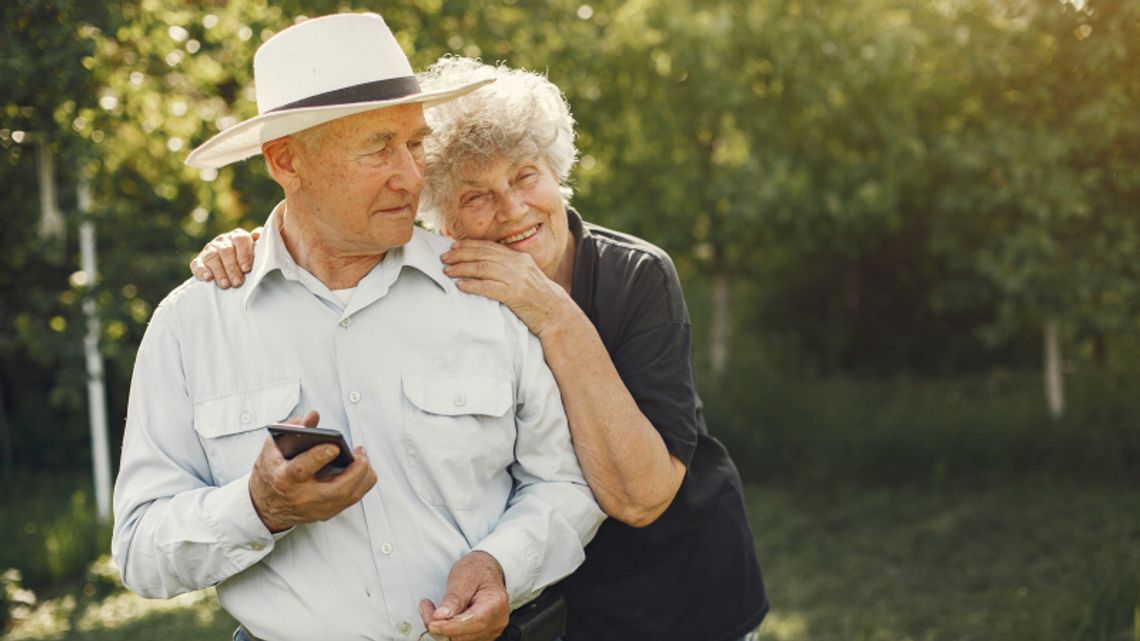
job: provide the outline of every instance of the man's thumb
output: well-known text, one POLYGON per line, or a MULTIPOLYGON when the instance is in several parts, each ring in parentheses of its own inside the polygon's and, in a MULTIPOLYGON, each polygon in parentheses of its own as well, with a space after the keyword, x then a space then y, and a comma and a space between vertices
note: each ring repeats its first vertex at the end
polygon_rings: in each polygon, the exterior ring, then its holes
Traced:
POLYGON ((450 587, 448 591, 444 596, 439 605, 433 613, 432 618, 437 621, 451 618, 464 609, 464 600, 455 592, 450 587))

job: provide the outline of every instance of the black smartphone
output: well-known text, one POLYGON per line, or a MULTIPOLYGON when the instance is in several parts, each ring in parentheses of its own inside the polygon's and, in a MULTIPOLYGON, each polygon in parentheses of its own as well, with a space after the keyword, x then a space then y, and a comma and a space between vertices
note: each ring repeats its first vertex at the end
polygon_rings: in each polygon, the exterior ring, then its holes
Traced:
POLYGON ((339 450, 337 457, 317 472, 315 478, 323 478, 339 474, 353 462, 354 458, 342 433, 336 430, 321 428, 312 428, 288 424, 276 423, 266 427, 285 459, 290 459, 318 445, 329 443, 337 446, 339 450))

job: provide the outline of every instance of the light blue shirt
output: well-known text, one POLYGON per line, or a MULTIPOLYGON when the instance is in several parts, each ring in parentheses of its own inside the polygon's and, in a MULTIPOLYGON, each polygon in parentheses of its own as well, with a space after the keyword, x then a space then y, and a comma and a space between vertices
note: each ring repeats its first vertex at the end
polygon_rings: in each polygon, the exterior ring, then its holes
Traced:
POLYGON ((257 244, 254 265, 244 288, 227 290, 191 280, 172 292, 157 308, 137 353, 119 476, 115 485, 113 554, 126 586, 145 596, 164 597, 217 584, 221 604, 256 636, 266 639, 415 639, 424 630, 417 609, 421 597, 440 602, 450 567, 469 550, 485 550, 501 563, 513 608, 572 571, 584 558, 583 548, 604 518, 584 481, 574 455, 559 392, 536 339, 504 305, 459 291, 443 271, 438 257, 450 245, 448 240, 417 228, 409 244, 393 250, 361 280, 346 305, 289 256, 272 213, 257 244), (267 433, 262 426, 311 409, 320 411, 322 427, 341 429, 352 446, 364 445, 379 481, 360 502, 327 521, 301 525, 273 536, 260 521, 250 499, 247 479, 267 433))

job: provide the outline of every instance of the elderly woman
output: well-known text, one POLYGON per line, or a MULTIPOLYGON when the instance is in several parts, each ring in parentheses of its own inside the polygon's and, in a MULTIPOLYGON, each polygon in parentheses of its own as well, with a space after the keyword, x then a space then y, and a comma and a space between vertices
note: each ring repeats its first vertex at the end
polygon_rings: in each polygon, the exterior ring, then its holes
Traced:
MULTIPOLYGON (((768 605, 744 509, 740 478, 724 447, 707 433, 694 380, 689 317, 676 271, 666 252, 640 239, 587 223, 569 205, 568 177, 576 158, 572 116, 560 90, 541 75, 461 58, 443 58, 419 78, 425 90, 491 74, 497 82, 426 113, 433 132, 425 143, 427 155, 421 216, 456 241, 441 259, 462 290, 495 299, 510 307, 539 338, 562 394, 578 459, 596 499, 610 517, 586 549, 587 559, 577 572, 553 588, 565 596, 569 611, 566 641, 628 641, 634 639, 689 641, 732 641, 748 637, 764 618, 768 605)), ((211 244, 191 265, 198 277, 241 284, 238 263, 250 264, 249 234, 237 230, 227 242, 211 244)))

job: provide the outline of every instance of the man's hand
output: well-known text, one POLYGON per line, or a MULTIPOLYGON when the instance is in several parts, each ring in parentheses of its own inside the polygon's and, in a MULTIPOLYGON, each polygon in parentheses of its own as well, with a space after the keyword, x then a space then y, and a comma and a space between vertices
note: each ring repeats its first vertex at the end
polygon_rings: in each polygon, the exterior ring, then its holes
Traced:
MULTIPOLYGON (((316 472, 336 458, 339 449, 332 445, 317 446, 289 460, 285 459, 271 437, 267 436, 250 476, 249 487, 250 495, 258 515, 269 530, 276 533, 299 524, 329 519, 360 500, 376 483, 377 478, 362 447, 354 448, 354 462, 339 475, 322 479, 315 479, 316 472)), ((303 419, 292 417, 285 422, 312 427, 316 426, 320 416, 311 410, 303 419)))
POLYGON ((208 243, 189 265, 194 276, 200 280, 208 282, 213 280, 219 288, 240 287, 244 280, 244 274, 249 272, 252 268, 254 242, 260 237, 262 231, 260 227, 251 232, 240 229, 236 229, 216 237, 208 243))
POLYGON ((486 552, 473 551, 462 558, 454 565, 448 575, 446 592, 438 608, 427 598, 420 602, 420 613, 426 628, 432 634, 446 637, 453 641, 494 641, 508 625, 510 606, 502 569, 497 560, 486 552))

